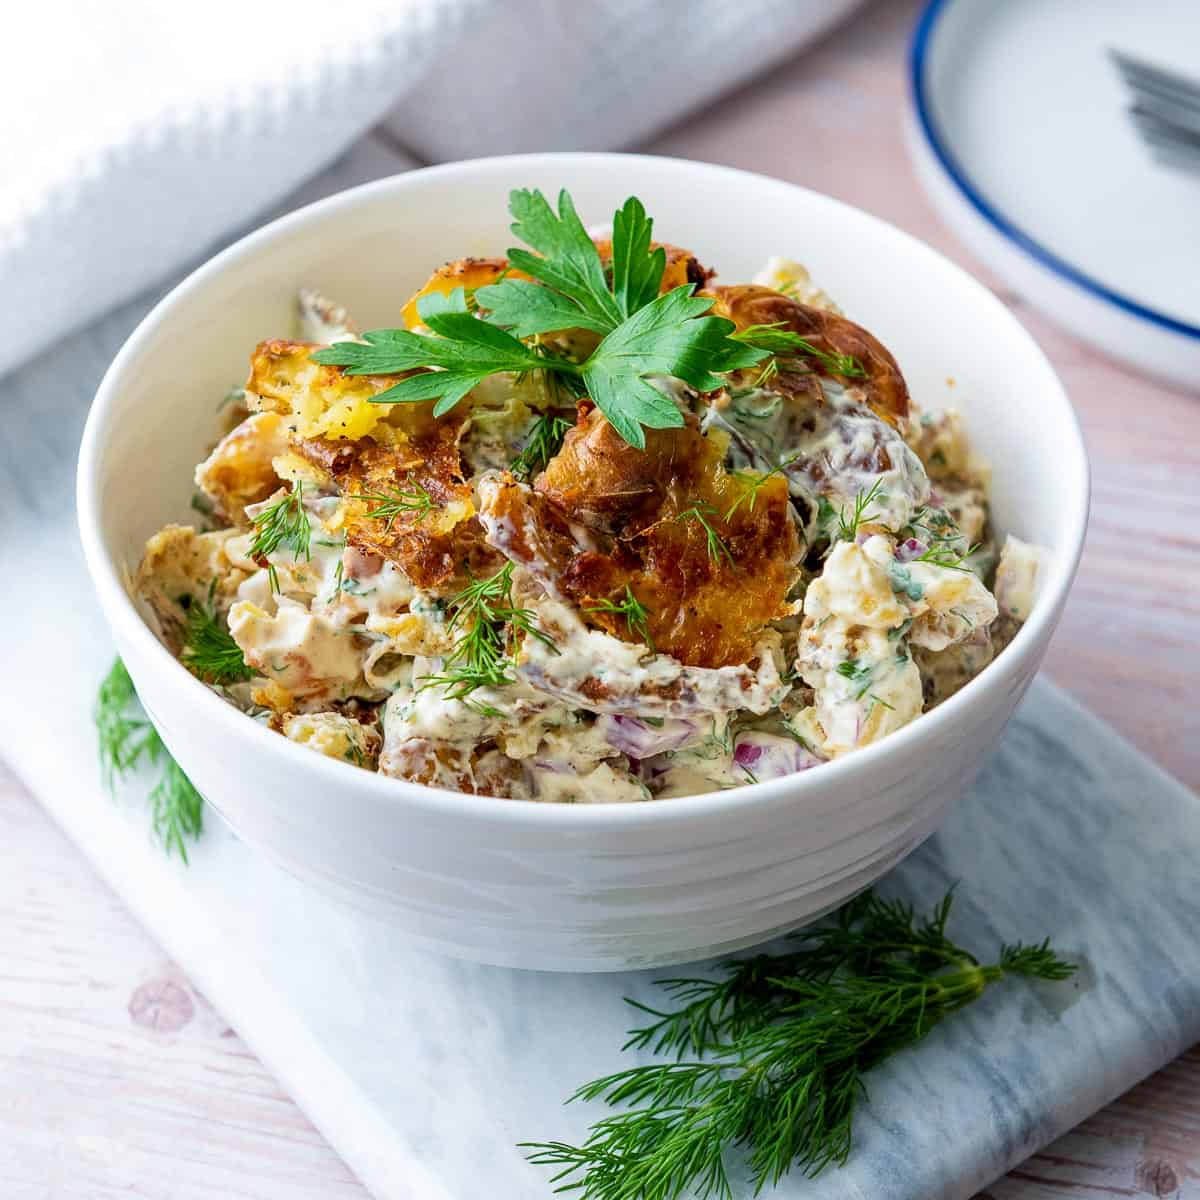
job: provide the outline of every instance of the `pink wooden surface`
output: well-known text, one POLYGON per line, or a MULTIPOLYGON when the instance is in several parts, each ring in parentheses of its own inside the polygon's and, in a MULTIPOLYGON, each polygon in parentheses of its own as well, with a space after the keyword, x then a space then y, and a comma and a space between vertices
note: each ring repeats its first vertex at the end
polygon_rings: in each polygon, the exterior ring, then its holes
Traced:
MULTIPOLYGON (((140 929, 15 780, 0 774, 0 1167, 0 1196, 7 1200, 108 1200, 112 1198, 358 1200, 365 1192, 232 1031, 140 929)), ((1200 539, 1184 517, 1200 505, 1200 401, 1155 385, 1105 360, 1042 320, 1017 297, 997 288, 1054 359, 1080 410, 1094 462, 1095 494, 1092 527, 1080 577, 1050 658, 1051 674, 1186 783, 1200 786, 1200 705, 1194 704, 1200 665, 1200 539)), ((649 150, 731 163, 787 178, 839 196, 908 229, 988 278, 941 225, 913 179, 901 141, 904 101, 903 48, 916 8, 907 1, 879 4, 809 53, 652 142, 649 150)), ((1095 1199, 1112 1196, 1200 1197, 1200 1052, 1192 1051, 988 1190, 991 1200, 1095 1199)))

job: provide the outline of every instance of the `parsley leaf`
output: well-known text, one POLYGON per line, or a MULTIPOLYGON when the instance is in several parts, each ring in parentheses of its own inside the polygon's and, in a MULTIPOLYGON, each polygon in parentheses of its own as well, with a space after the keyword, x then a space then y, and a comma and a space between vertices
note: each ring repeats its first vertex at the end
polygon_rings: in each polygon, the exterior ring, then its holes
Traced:
POLYGON ((464 290, 421 296, 417 310, 432 333, 428 336, 394 328, 364 333, 362 343, 342 342, 311 355, 319 363, 344 367, 348 375, 384 375, 419 371, 370 399, 377 404, 437 399, 433 415, 442 416, 484 379, 495 373, 545 369, 582 385, 620 435, 638 450, 645 447, 643 428, 677 428, 685 423, 676 403, 647 380, 656 375, 676 378, 703 392, 723 387, 722 373, 760 363, 771 351, 733 339, 734 323, 708 313, 713 299, 693 296, 690 283, 658 297, 665 264, 665 250, 650 250, 652 224, 639 200, 631 197, 615 215, 611 288, 597 248, 583 227, 568 193, 561 192, 557 215, 539 191, 511 192, 512 231, 535 250, 510 249, 510 263, 533 280, 508 279, 478 289, 475 298, 487 319, 470 311, 464 290), (585 328, 606 336, 583 364, 525 344, 519 339, 569 328, 585 328))
POLYGON ((711 308, 712 299, 692 297, 692 285, 684 285, 658 298, 631 316, 606 337, 582 366, 582 376, 589 395, 625 440, 640 450, 646 445, 642 428, 666 428, 683 426, 684 420, 675 402, 648 382, 645 376, 658 375, 676 377, 700 391, 718 390, 724 382, 717 373, 756 363, 762 356, 761 352, 729 341, 732 323, 720 317, 702 316, 711 308))
POLYGON ((547 365, 542 356, 502 329, 476 318, 468 309, 464 289, 456 287, 448 297, 436 293, 421 297, 417 311, 436 337, 396 329, 378 330, 364 333, 364 343, 341 342, 314 353, 311 357, 321 364, 344 366, 348 375, 378 375, 434 367, 442 369, 412 375, 370 399, 375 403, 415 402, 435 398, 434 416, 443 415, 484 379, 497 372, 529 370, 547 365))
POLYGON ((569 298, 542 285, 524 280, 509 279, 497 284, 485 285, 476 291, 476 300, 487 312, 487 320, 491 323, 508 329, 518 338, 575 328, 584 328, 600 334, 606 333, 614 326, 611 322, 584 311, 569 298))
MULTIPOLYGON (((510 211, 514 218, 511 232, 538 253, 517 247, 507 251, 510 265, 574 301, 581 314, 593 323, 585 326, 604 333, 619 324, 625 315, 609 286, 597 249, 578 216, 569 193, 564 188, 559 195, 559 212, 557 216, 539 190, 515 190, 510 193, 510 211)), ((488 302, 480 295, 481 305, 488 302)))
POLYGON ((612 243, 612 290, 623 315, 627 318, 650 303, 657 297, 666 265, 666 250, 660 246, 651 252, 650 245, 653 223, 647 216, 643 204, 635 197, 630 197, 622 208, 614 215, 612 243))
POLYGON ((579 221, 567 192, 560 195, 561 218, 555 218, 541 192, 513 192, 511 203, 514 214, 527 213, 533 219, 515 224, 512 231, 542 251, 543 257, 533 257, 521 249, 508 250, 511 262, 541 282, 511 279, 479 288, 476 298, 490 322, 511 330, 517 338, 582 327, 602 335, 611 332, 620 322, 651 302, 658 294, 667 261, 664 248, 649 249, 653 224, 638 198, 631 196, 613 218, 611 291, 597 249, 579 221))

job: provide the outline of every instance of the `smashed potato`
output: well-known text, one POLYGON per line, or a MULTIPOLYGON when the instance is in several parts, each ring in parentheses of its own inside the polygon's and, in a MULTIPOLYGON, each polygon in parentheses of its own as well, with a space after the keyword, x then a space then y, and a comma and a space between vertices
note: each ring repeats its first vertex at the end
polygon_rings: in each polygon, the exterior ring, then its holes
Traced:
POLYGON ((740 330, 752 325, 777 325, 800 336, 828 355, 849 355, 858 360, 866 374, 866 379, 835 375, 813 357, 804 360, 813 373, 781 370, 771 388, 784 393, 805 394, 820 401, 820 389, 814 375, 830 375, 846 385, 861 387, 867 405, 878 415, 896 427, 909 415, 908 388, 893 356, 872 334, 838 313, 811 306, 779 292, 757 285, 715 286, 702 294, 714 296, 713 314, 731 319, 740 330))
POLYGON ((484 542, 482 529, 475 515, 472 488, 465 482, 458 445, 464 418, 451 416, 439 421, 430 420, 426 431, 394 446, 380 446, 368 438, 352 442, 309 438, 297 444, 297 453, 326 472, 344 500, 343 524, 348 544, 364 553, 397 563, 415 586, 433 591, 461 580, 466 569, 482 570, 499 558, 484 542), (412 506, 395 512, 385 506, 398 498, 412 506))
POLYGON ((503 482, 485 500, 485 521, 494 544, 575 605, 593 625, 627 641, 647 637, 651 646, 687 665, 718 667, 747 661, 764 626, 790 612, 785 599, 796 576, 799 542, 785 480, 778 475, 756 483, 725 473, 723 440, 717 435, 706 437, 691 416, 682 428, 648 431, 645 452, 629 447, 598 410, 584 404, 578 425, 567 433, 562 449, 537 479, 534 492, 511 480, 503 482), (641 625, 620 610, 630 594, 646 611, 641 625))

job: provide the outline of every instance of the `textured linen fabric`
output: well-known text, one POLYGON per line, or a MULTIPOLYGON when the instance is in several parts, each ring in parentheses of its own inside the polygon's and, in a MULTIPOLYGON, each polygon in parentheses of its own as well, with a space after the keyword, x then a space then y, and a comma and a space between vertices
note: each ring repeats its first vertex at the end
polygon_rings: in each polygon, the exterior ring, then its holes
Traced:
POLYGON ((3 314, 0 371, 8 370, 57 337, 170 274, 321 169, 387 115, 388 132, 418 159, 436 161, 521 150, 626 146, 799 47, 851 8, 857 0, 480 0, 358 0, 334 6, 312 0, 208 0, 204 5, 153 0, 39 0, 5 11, 6 61, 0 79, 0 310, 3 314))

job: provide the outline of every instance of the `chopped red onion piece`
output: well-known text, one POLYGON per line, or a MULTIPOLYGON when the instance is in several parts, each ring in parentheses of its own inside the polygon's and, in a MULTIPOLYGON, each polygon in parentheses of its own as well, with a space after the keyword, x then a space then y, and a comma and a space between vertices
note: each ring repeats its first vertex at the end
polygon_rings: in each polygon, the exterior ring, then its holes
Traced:
POLYGON ((897 546, 895 553, 895 560, 900 563, 907 563, 921 557, 927 550, 927 545, 915 538, 909 538, 897 546))
POLYGON ((640 718, 617 714, 599 718, 604 724, 604 735, 609 745, 633 759, 639 760, 680 748, 693 738, 697 729, 696 723, 686 719, 663 719, 660 725, 651 724, 640 718))
MULTIPOLYGON (((764 749, 761 745, 755 744, 747 740, 739 740, 734 752, 733 759, 738 766, 749 768, 753 768, 762 756, 764 749)), ((753 735, 744 735, 748 738, 753 735)))
POLYGON ((790 738, 756 731, 748 731, 738 735, 733 756, 734 764, 752 773, 758 782, 784 777, 819 765, 824 761, 790 738))

